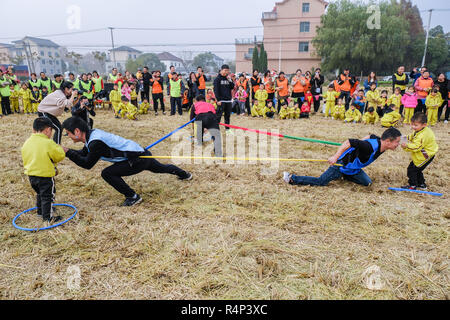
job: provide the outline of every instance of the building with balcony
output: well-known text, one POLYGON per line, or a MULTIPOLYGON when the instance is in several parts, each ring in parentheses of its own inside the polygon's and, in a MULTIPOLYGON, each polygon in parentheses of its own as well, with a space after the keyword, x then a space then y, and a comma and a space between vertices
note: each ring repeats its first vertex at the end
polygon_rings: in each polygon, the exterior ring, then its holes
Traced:
POLYGON ((290 74, 295 72, 299 68, 305 71, 320 66, 321 58, 316 55, 311 42, 316 34, 316 29, 320 24, 321 17, 325 12, 328 2, 321 0, 285 0, 276 3, 274 9, 270 12, 262 12, 262 21, 264 29, 264 34, 263 39, 237 39, 235 43, 236 51, 236 68, 237 72, 252 72, 252 57, 253 49, 260 46, 263 42, 268 58, 268 69, 271 70, 283 71, 290 74))

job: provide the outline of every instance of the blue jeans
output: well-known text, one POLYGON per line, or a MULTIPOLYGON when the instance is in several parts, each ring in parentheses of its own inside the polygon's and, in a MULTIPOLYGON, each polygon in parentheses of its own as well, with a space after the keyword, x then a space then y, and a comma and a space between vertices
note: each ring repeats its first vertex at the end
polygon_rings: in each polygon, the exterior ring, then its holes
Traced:
POLYGON ((291 184, 296 185, 302 185, 323 186, 327 186, 329 182, 340 179, 341 177, 352 182, 365 186, 369 186, 372 182, 369 176, 362 170, 355 175, 346 175, 341 172, 338 166, 330 166, 319 178, 306 176, 300 176, 292 175, 291 180, 291 184))

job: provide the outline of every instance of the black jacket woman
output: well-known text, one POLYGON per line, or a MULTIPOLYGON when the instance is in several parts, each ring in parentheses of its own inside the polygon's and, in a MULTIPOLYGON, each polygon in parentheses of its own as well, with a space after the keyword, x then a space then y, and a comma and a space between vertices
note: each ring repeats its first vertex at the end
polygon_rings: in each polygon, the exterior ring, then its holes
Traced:
POLYGON ((324 77, 321 73, 321 69, 320 68, 316 68, 314 76, 311 80, 311 92, 314 98, 314 112, 318 112, 318 111, 320 107, 320 102, 322 99, 322 86, 324 82, 324 77))
POLYGON ((443 100, 444 100, 441 106, 439 107, 438 112, 438 121, 440 121, 441 116, 445 107, 447 107, 446 109, 444 121, 447 123, 449 119, 450 112, 448 104, 449 96, 448 98, 450 85, 449 79, 447 79, 444 73, 440 73, 437 78, 437 79, 434 84, 439 87, 439 91, 441 94, 443 100))
POLYGON ((189 106, 192 106, 193 102, 194 99, 200 94, 199 87, 199 81, 197 78, 195 73, 193 72, 191 72, 189 76, 189 78, 187 82, 189 90, 188 92, 189 106))

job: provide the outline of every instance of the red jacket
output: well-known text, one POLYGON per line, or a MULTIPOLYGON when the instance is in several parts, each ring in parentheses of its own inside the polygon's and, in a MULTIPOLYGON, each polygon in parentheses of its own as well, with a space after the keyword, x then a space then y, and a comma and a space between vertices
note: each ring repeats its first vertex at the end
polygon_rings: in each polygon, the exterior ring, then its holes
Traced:
POLYGON ((305 93, 305 96, 303 102, 307 102, 308 104, 310 108, 313 103, 313 96, 311 92, 307 93, 305 93))
POLYGON ((311 109, 311 107, 312 106, 303 104, 301 107, 301 113, 310 113, 311 109))

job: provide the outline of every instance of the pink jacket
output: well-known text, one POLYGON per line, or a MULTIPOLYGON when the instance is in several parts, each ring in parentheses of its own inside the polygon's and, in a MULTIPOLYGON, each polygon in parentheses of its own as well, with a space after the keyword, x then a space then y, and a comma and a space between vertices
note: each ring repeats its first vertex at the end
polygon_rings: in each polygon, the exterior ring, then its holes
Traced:
POLYGON ((195 114, 198 115, 204 113, 206 113, 211 112, 215 114, 216 112, 215 108, 212 104, 202 101, 195 103, 194 108, 195 106, 195 114))
POLYGON ((403 104, 405 108, 416 108, 417 104, 418 104, 417 99, 419 99, 419 97, 416 93, 412 94, 406 92, 403 96, 401 100, 402 106, 403 104))
POLYGON ((242 102, 245 102, 247 97, 248 97, 248 96, 247 92, 243 90, 241 96, 239 91, 239 89, 236 93, 235 98, 242 102))
POLYGON ((131 91, 130 87, 123 86, 121 90, 121 93, 122 95, 127 97, 129 101, 131 98, 131 91))

